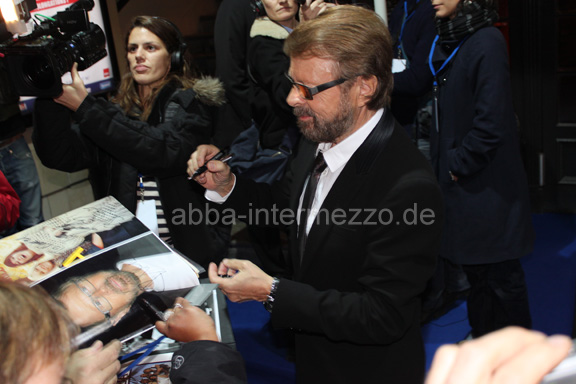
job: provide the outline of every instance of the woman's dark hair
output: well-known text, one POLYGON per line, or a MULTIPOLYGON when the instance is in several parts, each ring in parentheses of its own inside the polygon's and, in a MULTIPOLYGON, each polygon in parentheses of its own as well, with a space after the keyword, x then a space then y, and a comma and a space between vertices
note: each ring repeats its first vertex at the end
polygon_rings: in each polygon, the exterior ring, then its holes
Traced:
POLYGON ((146 120, 151 112, 153 102, 164 85, 174 80, 181 84, 182 88, 192 88, 196 80, 196 75, 191 68, 189 60, 185 52, 180 52, 182 49, 182 36, 176 25, 166 19, 153 16, 136 16, 133 20, 126 34, 125 41, 125 46, 128 46, 129 37, 133 29, 138 28, 144 28, 148 30, 158 37, 165 44, 167 51, 172 55, 181 54, 181 64, 178 69, 169 73, 157 89, 154 90, 146 100, 141 100, 138 91, 137 83, 134 80, 129 67, 127 71, 122 80, 117 94, 112 101, 118 103, 126 114, 139 117, 142 120, 146 120))

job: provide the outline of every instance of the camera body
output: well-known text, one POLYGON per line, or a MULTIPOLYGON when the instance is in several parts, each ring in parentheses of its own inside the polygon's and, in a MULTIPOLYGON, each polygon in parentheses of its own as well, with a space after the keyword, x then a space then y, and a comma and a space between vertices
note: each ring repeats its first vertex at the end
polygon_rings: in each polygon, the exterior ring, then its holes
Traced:
POLYGON ((103 58, 107 56, 105 35, 102 29, 96 24, 89 22, 86 9, 67 10, 63 12, 59 12, 56 18, 49 22, 43 23, 28 36, 23 36, 15 40, 10 39, 0 44, 0 53, 4 54, 4 62, 16 93, 22 96, 57 97, 62 93, 62 76, 72 68, 74 62, 78 62, 78 71, 88 68, 103 58))

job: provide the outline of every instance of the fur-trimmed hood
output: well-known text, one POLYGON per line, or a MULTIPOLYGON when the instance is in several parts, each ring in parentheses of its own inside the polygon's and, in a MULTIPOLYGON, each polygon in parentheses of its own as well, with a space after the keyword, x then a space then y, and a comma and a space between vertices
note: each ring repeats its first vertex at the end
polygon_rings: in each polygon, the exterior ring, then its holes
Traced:
POLYGON ((285 40, 289 36, 289 32, 282 26, 271 20, 267 17, 262 17, 255 20, 251 28, 250 35, 251 38, 258 36, 265 36, 281 40, 285 40))
POLYGON ((196 92, 196 98, 206 105, 217 106, 223 105, 226 102, 224 86, 220 80, 214 77, 208 76, 201 76, 195 83, 192 89, 196 92))

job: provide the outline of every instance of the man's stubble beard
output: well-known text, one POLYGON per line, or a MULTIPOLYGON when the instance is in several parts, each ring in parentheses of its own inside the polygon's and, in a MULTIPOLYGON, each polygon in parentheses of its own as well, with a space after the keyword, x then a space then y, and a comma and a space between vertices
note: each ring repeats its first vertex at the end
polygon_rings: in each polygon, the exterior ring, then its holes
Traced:
POLYGON ((330 121, 319 118, 311 109, 306 106, 294 108, 294 113, 296 117, 304 115, 311 116, 312 120, 309 122, 304 122, 297 120, 300 131, 305 138, 313 142, 320 143, 332 143, 336 142, 338 138, 342 137, 348 130, 352 128, 354 117, 352 112, 352 108, 348 102, 348 91, 342 91, 339 103, 339 113, 330 121))
POLYGON ((118 294, 124 294, 128 293, 136 297, 141 291, 140 287, 141 283, 140 279, 135 273, 127 271, 118 270, 114 272, 114 276, 122 277, 127 282, 127 286, 128 290, 127 292, 120 290, 113 286, 106 278, 105 285, 109 290, 118 294))

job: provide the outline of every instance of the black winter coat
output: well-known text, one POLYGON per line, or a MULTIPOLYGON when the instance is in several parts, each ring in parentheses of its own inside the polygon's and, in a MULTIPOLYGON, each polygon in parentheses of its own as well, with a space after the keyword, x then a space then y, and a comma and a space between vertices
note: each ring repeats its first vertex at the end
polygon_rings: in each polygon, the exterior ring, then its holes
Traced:
MULTIPOLYGON (((521 257, 532 251, 533 233, 527 181, 521 157, 517 123, 512 102, 507 49, 505 39, 499 30, 493 27, 479 29, 465 41, 447 69, 439 74, 439 129, 431 128, 431 156, 445 199, 446 214, 441 255, 458 264, 479 264, 494 263, 521 257), (457 182, 452 181, 450 171, 458 178, 457 182)), ((440 44, 435 50, 434 63, 437 69, 459 42, 440 44)))
POLYGON ((407 58, 409 64, 406 70, 394 74, 394 84, 391 108, 394 116, 399 123, 404 125, 413 123, 418 109, 422 105, 423 99, 432 89, 432 76, 428 64, 428 57, 431 45, 436 35, 435 22, 435 12, 430 2, 426 0, 406 0, 398 3, 391 13, 390 18, 389 30, 394 40, 393 55, 397 59, 407 58), (402 54, 399 58, 399 37, 402 37, 402 54), (403 22, 406 18, 403 34, 402 32, 403 22), (404 6, 406 2, 406 10, 404 6))
POLYGON ((292 85, 285 75, 289 68, 290 64, 289 58, 283 52, 284 41, 289 34, 283 27, 266 18, 259 18, 254 23, 251 30, 251 39, 248 52, 249 71, 255 83, 252 107, 253 118, 259 129, 261 145, 265 148, 277 148, 281 143, 287 129, 295 129, 296 120, 291 107, 287 104, 286 99, 291 89, 292 85))
POLYGON ((205 267, 212 261, 220 261, 227 249, 226 230, 220 226, 206 224, 205 217, 198 223, 200 216, 207 213, 203 188, 187 179, 186 162, 199 144, 209 143, 212 132, 212 108, 219 104, 222 87, 219 81, 211 79, 198 80, 194 89, 180 90, 173 84, 168 84, 160 93, 148 121, 144 122, 130 118, 115 104, 104 99, 88 96, 73 116, 78 124, 71 124, 72 111, 48 99, 38 98, 35 103, 33 140, 37 154, 45 166, 67 172, 73 172, 89 168, 91 185, 96 199, 112 195, 132 212, 136 211, 138 172, 155 177, 158 185, 160 198, 175 248, 194 261, 205 267))

